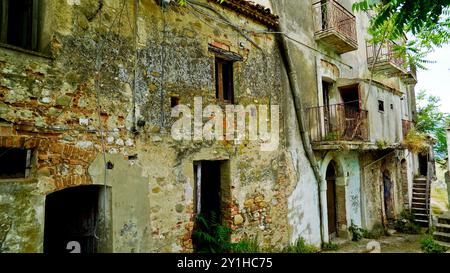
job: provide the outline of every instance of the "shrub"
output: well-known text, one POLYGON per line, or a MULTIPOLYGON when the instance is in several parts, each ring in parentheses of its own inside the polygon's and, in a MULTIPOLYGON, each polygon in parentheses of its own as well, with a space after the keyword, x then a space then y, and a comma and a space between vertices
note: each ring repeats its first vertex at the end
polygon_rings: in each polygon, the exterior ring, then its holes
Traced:
POLYGON ((323 243, 322 246, 322 250, 330 250, 334 251, 339 249, 339 245, 334 243, 323 243))
POLYGON ((421 242, 421 249, 426 253, 443 253, 447 251, 449 249, 436 243, 432 235, 427 235, 421 242))
POLYGON ((352 241, 360 241, 364 236, 364 231, 365 230, 357 226, 351 220, 351 226, 350 224, 349 230, 352 235, 352 241))
POLYGON ((284 253, 318 253, 319 251, 319 249, 312 245, 306 244, 304 238, 300 237, 296 242, 295 244, 287 246, 288 247, 283 248, 281 252, 284 253))
POLYGON ((413 153, 417 153, 426 154, 429 150, 430 146, 427 141, 427 137, 426 134, 417 131, 416 129, 412 128, 408 133, 402 143, 404 147, 413 152, 413 153))
POLYGON ((378 239, 383 236, 388 234, 384 228, 384 227, 380 225, 377 225, 370 231, 363 229, 363 237, 369 239, 378 239))
POLYGON ((414 221, 414 216, 410 213, 407 211, 403 211, 400 216, 400 218, 395 221, 394 224, 394 228, 398 231, 402 233, 409 234, 420 234, 421 232, 421 227, 417 224, 414 221))

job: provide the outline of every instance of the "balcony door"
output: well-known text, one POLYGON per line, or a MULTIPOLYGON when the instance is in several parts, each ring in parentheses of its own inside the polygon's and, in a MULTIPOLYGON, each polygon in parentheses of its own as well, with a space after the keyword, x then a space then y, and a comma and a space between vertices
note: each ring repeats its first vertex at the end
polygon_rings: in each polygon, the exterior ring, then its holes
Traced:
POLYGON ((351 140, 354 138, 355 134, 359 128, 361 124, 361 119, 360 115, 361 109, 361 102, 359 89, 359 85, 350 85, 352 86, 347 86, 339 88, 340 93, 343 107, 341 108, 343 112, 344 120, 344 124, 342 124, 345 129, 344 134, 344 138, 351 140))
POLYGON ((325 135, 326 135, 332 130, 331 125, 330 114, 331 116, 330 101, 330 93, 332 85, 331 83, 322 80, 323 103, 324 107, 323 113, 324 117, 324 125, 325 135))

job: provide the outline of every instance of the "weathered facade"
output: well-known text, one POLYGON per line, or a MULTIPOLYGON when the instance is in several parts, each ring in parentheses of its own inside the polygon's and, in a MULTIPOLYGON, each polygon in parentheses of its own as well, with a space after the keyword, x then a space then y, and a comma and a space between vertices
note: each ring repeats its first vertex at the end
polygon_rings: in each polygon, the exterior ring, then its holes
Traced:
MULTIPOLYGON (((282 88, 282 67, 274 34, 265 32, 277 26, 277 17, 258 6, 242 1, 228 1, 222 5, 205 1, 181 7, 173 3, 164 9, 154 0, 132 1, 60 1, 39 2, 39 9, 33 13, 39 22, 37 45, 19 44, 6 40, 0 48, 1 128, 1 145, 4 158, 19 160, 9 163, 26 166, 26 171, 15 173, 5 172, 0 181, 0 248, 2 252, 39 252, 66 249, 61 241, 82 241, 82 251, 142 252, 171 252, 192 251, 192 232, 195 218, 202 200, 200 187, 202 175, 220 181, 220 198, 222 216, 234 231, 232 240, 255 235, 267 246, 283 246, 301 236, 316 244, 320 244, 320 234, 315 232, 320 223, 316 213, 317 195, 310 195, 316 185, 301 149, 286 142, 285 123, 280 123, 280 143, 275 151, 261 152, 260 141, 175 141, 171 135, 171 126, 176 119, 171 117, 171 107, 182 104, 194 111, 194 97, 202 97, 203 108, 210 103, 225 105, 216 95, 217 59, 232 61, 233 103, 241 105, 284 105, 286 97, 282 88), (233 25, 245 26, 247 31, 241 34, 233 25), (303 207, 304 202, 310 204, 313 209, 303 207), (20 156, 20 151, 26 151, 27 156, 20 156)), ((281 106, 280 121, 287 114, 281 106)))
MULTIPOLYGON (((260 1, 267 7, 273 8, 273 13, 260 5, 238 0, 226 0, 220 5, 214 1, 190 1, 183 7, 173 2, 167 6, 155 0, 74 0, 42 1, 18 1, 0 10, 3 15, 25 9, 34 27, 9 19, 2 21, 0 40, 0 159, 2 167, 0 175, 0 252, 52 252, 65 250, 69 241, 81 242, 82 252, 192 252, 194 247, 192 235, 196 216, 206 211, 220 213, 222 219, 233 231, 232 240, 237 241, 246 236, 256 236, 264 247, 280 248, 302 237, 312 244, 319 245, 335 235, 345 236, 351 223, 370 229, 395 217, 412 199, 411 185, 418 168, 418 157, 405 151, 400 144, 414 117, 414 75, 398 67, 398 73, 386 72, 387 67, 371 65, 366 45, 368 20, 365 14, 351 15, 350 2, 322 1, 334 4, 353 23, 343 34, 324 23, 331 18, 310 1, 260 1), (276 114, 263 119, 274 133, 273 119, 280 120, 277 148, 267 151, 261 148, 265 141, 248 139, 232 140, 174 139, 172 129, 178 118, 172 116, 172 109, 185 105, 183 117, 200 114, 200 127, 215 119, 227 123, 215 112, 208 114, 207 105, 219 105, 224 110, 230 104, 250 107, 254 105, 280 106, 276 114), (296 67, 309 133, 323 181, 317 181, 303 145, 288 79, 276 37, 279 24, 289 38, 289 48, 296 67), (15 37, 12 33, 24 33, 23 37, 15 37)), ((248 108, 248 119, 261 117, 260 108, 248 108)))
POLYGON ((401 144, 415 120, 415 99, 414 86, 416 82, 415 70, 403 67, 403 61, 395 58, 390 41, 381 47, 367 42, 370 38, 367 32, 370 18, 366 13, 353 14, 351 7, 355 1, 279 1, 273 2, 275 12, 280 15, 280 23, 289 39, 289 47, 292 53, 302 94, 302 100, 305 110, 305 118, 322 177, 320 192, 322 207, 322 234, 325 242, 335 236, 346 237, 351 223, 369 230, 381 226, 387 226, 389 220, 395 219, 403 209, 411 209, 412 187, 414 177, 421 175, 418 156, 404 149, 401 144))

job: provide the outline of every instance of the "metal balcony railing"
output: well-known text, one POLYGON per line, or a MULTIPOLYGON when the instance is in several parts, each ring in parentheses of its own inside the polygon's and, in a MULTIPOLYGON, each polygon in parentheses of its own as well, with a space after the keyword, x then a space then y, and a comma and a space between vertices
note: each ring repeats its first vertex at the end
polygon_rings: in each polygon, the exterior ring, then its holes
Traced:
POLYGON ((382 45, 380 44, 367 44, 367 62, 370 70, 375 62, 375 66, 385 64, 389 64, 395 68, 399 70, 404 70, 403 66, 405 62, 402 58, 400 58, 395 55, 394 48, 396 44, 392 41, 388 41, 382 45))
POLYGON ((369 132, 368 111, 359 109, 355 107, 343 103, 325 106, 311 107, 306 110, 306 119, 309 127, 311 139, 312 142, 335 141, 369 141, 369 132))
POLYGON ((315 17, 315 31, 316 35, 326 32, 331 31, 335 31, 342 35, 346 38, 357 44, 356 20, 354 15, 334 0, 323 0, 313 4, 313 6, 315 17))

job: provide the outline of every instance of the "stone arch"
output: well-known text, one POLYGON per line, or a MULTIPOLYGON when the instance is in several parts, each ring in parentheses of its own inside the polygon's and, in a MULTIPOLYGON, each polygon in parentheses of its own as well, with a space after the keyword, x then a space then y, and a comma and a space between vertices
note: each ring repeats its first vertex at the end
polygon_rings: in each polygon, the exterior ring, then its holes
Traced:
POLYGON ((321 171, 323 178, 321 188, 321 195, 323 207, 322 217, 327 220, 324 223, 324 233, 326 233, 325 239, 326 238, 337 236, 338 237, 347 237, 348 233, 347 229, 348 225, 347 220, 346 195, 346 182, 344 166, 341 158, 332 152, 330 152, 325 157, 321 166, 321 171))

